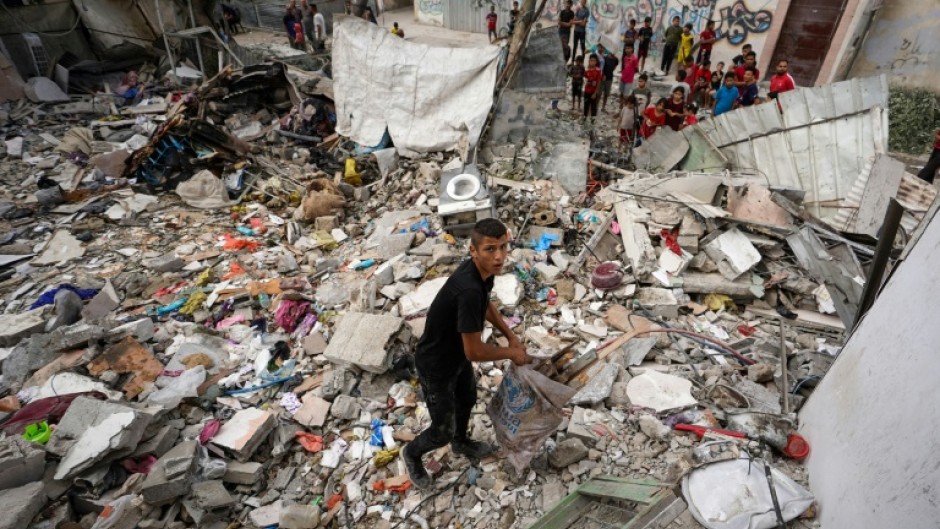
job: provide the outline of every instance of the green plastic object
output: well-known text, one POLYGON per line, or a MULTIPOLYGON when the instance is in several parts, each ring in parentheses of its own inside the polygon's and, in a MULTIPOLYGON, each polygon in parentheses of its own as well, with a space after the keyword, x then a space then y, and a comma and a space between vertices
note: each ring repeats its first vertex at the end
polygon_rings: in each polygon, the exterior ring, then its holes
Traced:
POLYGON ((31 442, 32 442, 44 445, 49 441, 52 431, 47 422, 43 421, 42 422, 31 424, 26 427, 22 437, 31 442))

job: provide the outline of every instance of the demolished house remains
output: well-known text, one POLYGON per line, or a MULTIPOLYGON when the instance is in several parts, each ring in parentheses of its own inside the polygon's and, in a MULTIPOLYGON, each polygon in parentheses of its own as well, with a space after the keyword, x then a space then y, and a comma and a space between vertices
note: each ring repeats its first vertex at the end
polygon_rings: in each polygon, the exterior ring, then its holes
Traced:
MULTIPOLYGON (((834 387, 843 349, 874 333, 882 288, 913 280, 889 275, 909 254, 924 261, 918 241, 933 241, 936 190, 889 154, 888 77, 859 78, 781 93, 778 102, 737 109, 675 132, 664 128, 635 148, 619 147, 616 126, 579 124, 571 114, 557 29, 535 27, 545 3, 525 0, 515 32, 495 44, 438 46, 399 36, 359 15, 364 3, 347 1, 349 14, 331 17, 327 50, 254 51, 203 2, 137 4, 121 18, 135 38, 108 37, 104 24, 118 20, 113 2, 89 1, 76 22, 102 60, 81 62, 64 50, 31 77, 20 75, 0 46, 0 293, 0 528, 213 528, 695 528, 821 527, 815 483, 830 491, 836 482, 806 472, 817 435, 831 451, 840 445, 818 423, 832 418, 812 399, 808 427, 799 412, 817 387, 834 387), (490 296, 505 323, 526 345, 530 363, 474 362, 479 399, 468 426, 472 438, 498 442, 498 453, 472 461, 445 445, 424 461, 434 488, 420 491, 410 479, 401 451, 432 422, 413 356, 435 297, 468 254, 473 224, 488 217, 500 220, 512 234, 509 255, 490 296), (128 98, 113 92, 135 78, 140 93, 128 98), (507 429, 507 413, 521 421, 507 429)), ((505 346, 508 339, 487 325, 482 341, 505 346)), ((652 92, 665 97, 669 83, 656 80, 652 92)))

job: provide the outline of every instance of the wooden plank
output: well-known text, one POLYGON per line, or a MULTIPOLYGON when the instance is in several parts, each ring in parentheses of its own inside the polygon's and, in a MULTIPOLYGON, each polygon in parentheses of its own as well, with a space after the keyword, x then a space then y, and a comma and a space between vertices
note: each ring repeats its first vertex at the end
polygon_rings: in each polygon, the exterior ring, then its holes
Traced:
POLYGON ((646 482, 638 482, 623 478, 613 478, 609 476, 603 476, 589 480, 577 489, 583 494, 608 498, 613 498, 647 504, 651 503, 659 492, 663 490, 662 484, 646 482))

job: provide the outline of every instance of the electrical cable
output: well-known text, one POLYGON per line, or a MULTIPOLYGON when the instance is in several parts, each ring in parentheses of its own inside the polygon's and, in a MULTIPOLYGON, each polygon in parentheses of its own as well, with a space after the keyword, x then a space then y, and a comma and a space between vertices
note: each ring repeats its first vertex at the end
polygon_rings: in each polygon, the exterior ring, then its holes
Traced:
POLYGON ((398 529, 399 526, 406 521, 410 520, 411 516, 419 511, 422 506, 430 500, 455 487, 469 470, 473 466, 471 465, 464 469, 453 482, 444 487, 425 498, 392 527, 390 529, 398 529))
POLYGON ((638 302, 634 301, 634 306, 638 308, 649 320, 665 328, 663 329, 655 329, 647 332, 661 332, 674 331, 678 334, 682 334, 690 337, 699 343, 708 342, 704 345, 710 346, 714 349, 724 352, 734 357, 746 365, 751 365, 757 362, 746 357, 726 344, 703 334, 672 328, 669 324, 658 319, 645 307, 638 302))

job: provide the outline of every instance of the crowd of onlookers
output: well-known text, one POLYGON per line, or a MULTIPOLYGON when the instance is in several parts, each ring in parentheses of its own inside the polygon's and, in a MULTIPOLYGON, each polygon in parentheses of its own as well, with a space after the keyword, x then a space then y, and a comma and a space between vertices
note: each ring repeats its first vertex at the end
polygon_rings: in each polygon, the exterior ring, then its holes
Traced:
POLYGON ((662 33, 662 50, 659 77, 670 76, 675 63, 675 81, 670 88, 668 96, 653 100, 649 75, 658 73, 646 67, 654 35, 651 18, 645 18, 641 26, 631 19, 621 37, 623 46, 619 56, 599 43, 590 52, 586 45, 586 28, 590 14, 584 3, 574 6, 572 0, 567 0, 558 17, 559 33, 571 83, 572 109, 593 122, 598 112, 605 112, 612 95, 618 104, 620 137, 625 144, 636 138, 647 138, 664 125, 677 130, 697 122, 700 115, 718 116, 735 108, 744 107, 776 100, 778 94, 795 88, 795 82, 788 72, 789 62, 785 59, 778 60, 765 97, 760 96, 758 84, 761 78, 756 55, 750 44, 745 44, 740 54, 732 58, 729 65, 722 61, 712 64, 712 49, 718 38, 714 22, 710 20, 696 38, 691 24, 682 25, 680 17, 676 16, 662 33))

